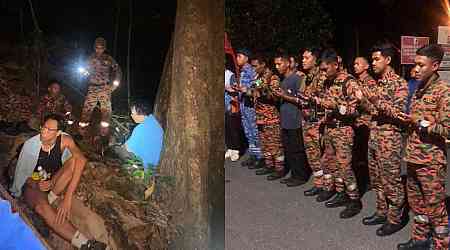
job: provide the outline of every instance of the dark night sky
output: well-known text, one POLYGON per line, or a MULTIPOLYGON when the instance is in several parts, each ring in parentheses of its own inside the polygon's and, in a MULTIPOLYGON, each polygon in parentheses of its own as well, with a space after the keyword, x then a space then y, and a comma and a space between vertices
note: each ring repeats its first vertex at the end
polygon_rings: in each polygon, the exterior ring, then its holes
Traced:
POLYGON ((445 13, 440 0, 369 0, 331 1, 323 0, 324 5, 335 21, 336 28, 335 33, 335 46, 342 55, 348 65, 356 55, 356 38, 359 34, 360 56, 367 56, 372 45, 380 40, 386 39, 390 41, 400 48, 400 35, 423 36, 431 37, 430 42, 434 43, 437 39, 437 30, 439 25, 448 25, 449 20, 445 13))
MULTIPOLYGON (((158 1, 145 1, 133 0, 133 22, 131 54, 131 86, 132 94, 153 98, 156 93, 164 61, 165 54, 167 50, 173 28, 176 6, 176 0, 158 1)), ((38 1, 34 0, 33 3, 40 27, 46 36, 57 36, 69 42, 79 42, 80 46, 88 53, 93 52, 93 42, 97 36, 103 36, 107 41, 108 53, 113 55, 113 47, 115 20, 117 13, 117 0, 88 1, 84 0, 70 1, 38 1)), ((0 25, 0 41, 6 35, 19 37, 19 8, 23 7, 24 13, 25 31, 32 31, 33 27, 28 0, 0 0, 0 21, 10 23, 8 27, 0 25)), ((126 70, 126 63, 129 16, 128 0, 120 0, 121 11, 116 59, 122 67, 124 73, 126 70)))

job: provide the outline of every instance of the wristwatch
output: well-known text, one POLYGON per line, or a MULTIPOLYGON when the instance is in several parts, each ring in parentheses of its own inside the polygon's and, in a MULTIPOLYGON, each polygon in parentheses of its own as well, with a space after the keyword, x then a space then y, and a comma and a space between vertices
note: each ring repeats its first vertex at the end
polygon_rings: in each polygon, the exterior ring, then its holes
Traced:
POLYGON ((431 124, 432 123, 426 120, 419 120, 418 122, 418 126, 419 130, 421 133, 426 133, 427 131, 427 129, 431 124))

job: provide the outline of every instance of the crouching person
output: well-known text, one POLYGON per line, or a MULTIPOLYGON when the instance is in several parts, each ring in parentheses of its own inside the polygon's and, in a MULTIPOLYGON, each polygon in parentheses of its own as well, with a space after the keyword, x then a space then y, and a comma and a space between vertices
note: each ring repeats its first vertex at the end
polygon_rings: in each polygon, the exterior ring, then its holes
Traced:
POLYGON ((86 159, 71 137, 67 134, 62 132, 64 120, 59 115, 51 114, 45 117, 39 134, 27 140, 21 150, 17 164, 14 180, 11 190, 12 194, 16 197, 23 195, 26 203, 38 214, 42 216, 47 225, 59 235, 66 240, 79 249, 87 250, 92 249, 105 249, 106 245, 95 240, 91 240, 77 230, 68 220, 71 210, 73 195, 79 183, 84 168, 86 164, 86 159), (57 200, 58 205, 54 206, 57 200))
MULTIPOLYGON (((133 130, 131 135, 123 145, 114 147, 114 153, 122 160, 132 159, 135 156, 139 157, 142 161, 145 171, 154 171, 158 165, 163 144, 163 136, 164 132, 161 126, 155 117, 151 113, 151 106, 145 101, 140 99, 133 102, 131 106, 131 116, 134 122, 138 124, 133 130)), ((151 194, 150 190, 153 190, 154 181, 147 189, 145 196, 146 200, 151 194)))

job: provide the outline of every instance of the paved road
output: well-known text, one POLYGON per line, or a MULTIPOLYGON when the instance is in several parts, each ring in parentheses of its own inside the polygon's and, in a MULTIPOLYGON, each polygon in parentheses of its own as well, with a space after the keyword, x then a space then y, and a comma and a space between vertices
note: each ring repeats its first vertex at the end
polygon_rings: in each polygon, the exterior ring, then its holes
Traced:
POLYGON ((363 198, 363 209, 360 214, 350 219, 344 220, 339 218, 339 213, 343 208, 330 209, 325 207, 323 203, 318 203, 312 198, 303 196, 303 191, 311 187, 311 182, 303 186, 288 188, 277 181, 273 182, 266 181, 264 177, 255 175, 253 170, 241 167, 239 163, 234 163, 227 161, 225 166, 226 170, 225 197, 225 239, 226 249, 233 250, 317 250, 321 249, 352 250, 387 250, 396 249, 396 244, 409 240, 410 225, 406 226, 403 230, 393 235, 381 238, 376 236, 375 232, 378 226, 367 227, 361 224, 362 217, 372 214, 375 206, 374 192, 366 193, 363 198))

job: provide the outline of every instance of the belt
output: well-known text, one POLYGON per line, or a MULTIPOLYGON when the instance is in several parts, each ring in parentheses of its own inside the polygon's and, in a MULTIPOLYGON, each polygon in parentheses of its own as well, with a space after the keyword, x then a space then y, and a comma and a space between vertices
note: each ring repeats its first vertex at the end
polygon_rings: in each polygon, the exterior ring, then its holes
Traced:
POLYGON ((352 123, 340 121, 337 121, 329 123, 325 126, 327 126, 327 128, 341 128, 345 127, 352 126, 352 123))

